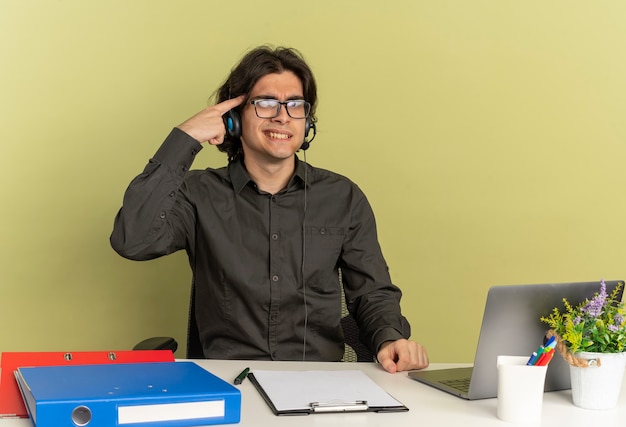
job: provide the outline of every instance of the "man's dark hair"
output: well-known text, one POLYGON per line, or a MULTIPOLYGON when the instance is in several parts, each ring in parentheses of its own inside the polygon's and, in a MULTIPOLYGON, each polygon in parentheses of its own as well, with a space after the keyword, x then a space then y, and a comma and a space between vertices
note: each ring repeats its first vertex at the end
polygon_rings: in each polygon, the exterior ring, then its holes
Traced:
MULTIPOLYGON (((229 76, 222 86, 216 91, 217 103, 242 95, 246 95, 244 103, 235 109, 240 115, 250 93, 257 81, 266 75, 288 71, 293 72, 302 82, 304 99, 311 104, 310 117, 311 122, 316 122, 317 89, 315 80, 311 70, 300 53, 293 48, 261 46, 248 52, 232 70, 229 76)), ((241 139, 232 137, 227 133, 222 144, 216 146, 221 151, 227 153, 229 161, 236 159, 243 155, 241 139)))

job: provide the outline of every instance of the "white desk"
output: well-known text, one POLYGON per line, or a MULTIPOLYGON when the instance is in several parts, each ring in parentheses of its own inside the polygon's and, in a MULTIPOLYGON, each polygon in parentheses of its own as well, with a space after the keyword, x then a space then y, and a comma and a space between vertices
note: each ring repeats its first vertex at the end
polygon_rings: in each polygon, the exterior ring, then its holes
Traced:
MULTIPOLYGON (((497 399, 466 401, 417 382, 407 377, 406 372, 388 374, 378 365, 371 363, 278 362, 251 361, 200 360, 195 362, 220 377, 230 382, 245 368, 271 370, 328 370, 361 369, 390 394, 410 408, 409 412, 398 413, 355 413, 321 414, 302 416, 275 416, 249 380, 245 380, 239 387, 242 393, 242 403, 241 422, 235 425, 244 427, 285 426, 293 427, 320 426, 381 426, 389 427, 442 425, 446 426, 481 427, 514 425, 500 420, 496 417, 497 399)), ((626 391, 621 393, 620 400, 617 409, 598 411, 581 409, 573 405, 570 390, 564 391, 545 393, 544 398, 542 425, 554 427, 583 425, 592 426, 620 426, 626 424, 626 391)), ((0 427, 27 427, 32 425, 28 419, 0 419, 0 427)), ((436 369, 455 365, 434 364, 428 369, 436 369)))

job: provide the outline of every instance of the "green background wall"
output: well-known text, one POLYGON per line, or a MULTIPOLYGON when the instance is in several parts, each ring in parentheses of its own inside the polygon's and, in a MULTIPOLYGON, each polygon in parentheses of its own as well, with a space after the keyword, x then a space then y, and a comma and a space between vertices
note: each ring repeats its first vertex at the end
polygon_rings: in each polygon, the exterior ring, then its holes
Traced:
MULTIPOLYGON (((151 335, 173 335, 184 345, 190 275, 184 253, 144 263, 122 260, 109 246, 108 238, 127 183, 140 171, 173 126, 197 112, 246 50, 263 42, 301 49, 317 76, 320 96, 318 135, 307 155, 310 163, 348 175, 365 190, 377 214, 380 240, 395 282, 404 290, 403 309, 413 326, 414 338, 427 346, 433 362, 472 361, 487 289, 490 285, 625 278, 624 163, 626 156, 626 2, 459 0, 318 1, 311 3, 277 0, 266 3, 248 0, 234 2, 141 0, 0 0, 0 175, 2 202, 0 213, 0 351, 125 349, 151 335)), ((204 148, 193 167, 219 166, 227 159, 213 147, 204 148)))

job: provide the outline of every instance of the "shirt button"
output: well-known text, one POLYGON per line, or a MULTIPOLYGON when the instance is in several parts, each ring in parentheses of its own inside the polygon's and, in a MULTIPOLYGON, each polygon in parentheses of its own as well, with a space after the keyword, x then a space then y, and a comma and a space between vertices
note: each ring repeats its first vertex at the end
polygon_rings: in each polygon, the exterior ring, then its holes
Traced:
POLYGON ((163 211, 162 210, 159 214, 159 216, 161 219, 165 219, 166 217, 166 213, 163 211))
POLYGON ((277 358, 277 352, 275 351, 274 350, 271 354, 272 358, 275 359, 277 358))
POLYGON ((274 282, 278 282, 279 280, 279 276, 277 275, 273 275, 271 279, 274 282))
POLYGON ((175 192, 173 191, 169 193, 169 197, 173 197, 172 198, 175 196, 175 192))
POLYGON ((326 233, 326 229, 325 228, 321 228, 320 230, 320 234, 323 235, 327 234, 326 233))
POLYGON ((272 196, 271 199, 271 201, 275 203, 277 200, 278 199, 274 196, 272 196))
POLYGON ((279 239, 279 237, 277 233, 274 233, 274 235, 273 233, 271 237, 273 241, 274 239, 275 241, 279 239))

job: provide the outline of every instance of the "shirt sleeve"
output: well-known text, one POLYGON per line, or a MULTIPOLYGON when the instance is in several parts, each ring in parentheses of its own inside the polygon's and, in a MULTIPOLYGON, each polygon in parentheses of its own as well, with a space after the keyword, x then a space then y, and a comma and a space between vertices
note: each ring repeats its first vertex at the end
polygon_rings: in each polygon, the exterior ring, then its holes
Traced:
POLYGON ((178 128, 174 128, 146 166, 142 173, 132 180, 124 195, 122 206, 115 217, 113 230, 110 239, 111 246, 117 253, 126 258, 136 260, 148 260, 183 249, 188 244, 189 228, 193 226, 194 212, 180 190, 183 185, 185 175, 202 146, 194 139, 178 128))
POLYGON ((340 264, 348 308, 358 323, 362 342, 369 346, 376 354, 383 342, 404 338, 409 339, 411 332, 410 324, 401 312, 400 303, 402 294, 400 289, 392 283, 378 240, 374 214, 364 194, 358 190, 359 195, 352 210, 351 226, 343 248, 340 264))

